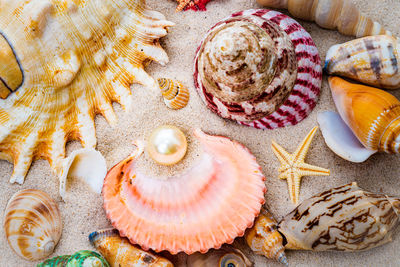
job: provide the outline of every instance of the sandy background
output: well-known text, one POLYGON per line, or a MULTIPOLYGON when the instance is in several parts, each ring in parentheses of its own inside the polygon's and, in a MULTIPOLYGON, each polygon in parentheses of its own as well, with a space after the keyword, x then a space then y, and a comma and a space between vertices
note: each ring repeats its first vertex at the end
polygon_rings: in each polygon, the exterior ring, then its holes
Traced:
MULTIPOLYGON (((321 97, 317 106, 308 118, 296 126, 272 131, 252 129, 221 118, 209 111, 201 101, 194 89, 192 75, 192 65, 196 48, 206 31, 218 21, 234 12, 246 9, 259 7, 254 0, 216 0, 209 3, 207 12, 193 12, 175 13, 176 2, 172 0, 148 0, 149 7, 159 11, 176 24, 167 37, 162 39, 162 43, 170 57, 170 63, 164 67, 152 62, 146 69, 154 77, 167 77, 180 80, 190 87, 191 98, 187 107, 179 111, 173 111, 166 108, 161 98, 161 94, 156 94, 139 85, 132 85, 134 106, 131 112, 125 113, 116 103, 114 106, 120 122, 112 129, 101 116, 96 117, 98 149, 106 158, 109 168, 127 156, 133 149, 132 140, 146 137, 152 129, 162 124, 172 124, 180 127, 189 135, 192 128, 198 127, 211 134, 225 135, 237 140, 247 146, 257 158, 267 179, 266 184, 268 189, 266 199, 271 211, 278 220, 294 208, 289 198, 286 181, 277 179, 277 169, 279 165, 270 148, 271 139, 275 140, 292 153, 309 130, 317 124, 316 119, 318 112, 335 109, 324 75, 321 97)), ((101 196, 94 194, 83 184, 74 182, 69 186, 66 201, 61 201, 58 192, 58 181, 51 171, 46 161, 35 161, 23 186, 9 184, 8 180, 12 171, 12 164, 1 160, 0 165, 0 215, 2 223, 4 210, 8 200, 15 191, 27 188, 40 189, 49 193, 58 203, 62 214, 64 226, 61 240, 52 256, 70 254, 82 249, 92 249, 87 237, 92 231, 110 226, 103 211, 101 196)), ((366 163, 354 164, 344 161, 329 150, 318 131, 308 155, 308 163, 331 169, 331 177, 307 177, 303 179, 300 196, 300 201, 324 190, 354 181, 367 190, 400 196, 399 159, 397 155, 378 154, 371 157, 366 163)), ((294 266, 400 266, 399 252, 400 237, 395 235, 393 243, 368 251, 356 253, 334 253, 330 252, 318 253, 294 251, 287 252, 289 263, 294 266)), ((362 11, 381 23, 396 35, 400 35, 399 23, 400 9, 400 0, 356 0, 357 4, 362 11)), ((333 31, 324 30, 312 23, 300 22, 311 33, 323 59, 329 46, 352 39, 333 31)), ((162 174, 179 172, 193 164, 198 156, 197 143, 189 136, 189 153, 183 162, 172 168, 161 168, 152 164, 146 155, 140 160, 143 171, 162 174)), ((7 244, 3 229, 0 227, 0 266, 32 266, 33 264, 22 260, 15 255, 7 244)), ((250 254, 250 258, 259 266, 281 266, 273 261, 250 254)), ((75 142, 68 145, 68 151, 79 148, 79 144, 75 142)), ((392 92, 400 98, 400 91, 392 92)), ((243 240, 238 239, 237 243, 242 246, 243 240)))

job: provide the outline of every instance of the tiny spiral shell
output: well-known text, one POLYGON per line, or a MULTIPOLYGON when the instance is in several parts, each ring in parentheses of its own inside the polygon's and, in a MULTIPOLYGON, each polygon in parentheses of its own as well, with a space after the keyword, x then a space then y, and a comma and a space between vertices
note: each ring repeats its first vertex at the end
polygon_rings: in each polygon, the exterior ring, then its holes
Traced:
POLYGON ((262 255, 270 259, 274 259, 288 266, 288 263, 285 255, 284 240, 282 236, 277 229, 277 222, 273 217, 266 209, 262 209, 261 213, 255 222, 254 227, 247 232, 245 237, 248 245, 255 253, 262 255))
POLYGON ((58 208, 56 202, 45 193, 39 190, 27 189, 18 192, 12 196, 7 205, 5 213, 4 229, 9 244, 16 254, 25 259, 33 261, 42 259, 50 255, 53 251, 61 236, 62 228, 61 216, 58 208))
POLYGON ((161 90, 164 100, 164 101, 167 106, 168 107, 172 109, 180 109, 186 106, 189 100, 189 93, 188 88, 181 83, 182 82, 171 80, 172 79, 160 78, 159 77, 158 82, 159 86, 161 90))

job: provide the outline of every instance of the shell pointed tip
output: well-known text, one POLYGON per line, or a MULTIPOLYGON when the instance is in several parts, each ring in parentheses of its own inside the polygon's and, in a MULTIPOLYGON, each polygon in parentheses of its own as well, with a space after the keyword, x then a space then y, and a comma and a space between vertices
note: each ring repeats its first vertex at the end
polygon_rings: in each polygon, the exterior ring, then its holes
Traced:
POLYGON ((90 243, 93 245, 94 245, 94 242, 97 236, 98 236, 98 232, 96 231, 91 233, 90 233, 88 238, 89 238, 90 243))
POLYGON ((279 262, 285 265, 285 266, 289 266, 286 255, 284 254, 286 253, 282 253, 278 258, 277 261, 278 259, 278 263, 279 262))

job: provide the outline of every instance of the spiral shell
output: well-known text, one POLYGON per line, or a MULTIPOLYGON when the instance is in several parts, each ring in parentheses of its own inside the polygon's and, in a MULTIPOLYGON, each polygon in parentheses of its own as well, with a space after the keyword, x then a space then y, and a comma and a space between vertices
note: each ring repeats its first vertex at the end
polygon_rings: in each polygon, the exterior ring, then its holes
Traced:
POLYGON ((37 267, 110 267, 107 261, 99 254, 93 251, 85 250, 81 250, 72 255, 67 255, 59 256, 49 259, 42 263, 37 265, 37 267))
POLYGON ((178 4, 179 2, 177 9, 176 7, 176 11, 189 10, 189 9, 197 11, 205 11, 206 9, 206 4, 212 0, 177 0, 178 4))
POLYGON ((329 74, 333 74, 347 77, 372 86, 387 89, 395 89, 400 88, 400 40, 390 36, 382 35, 377 36, 371 36, 358 39, 342 44, 332 46, 328 51, 326 58, 325 71, 329 74))
POLYGON ((400 198, 392 197, 382 194, 376 194, 368 192, 358 187, 356 182, 349 184, 326 191, 311 198, 303 202, 294 210, 282 219, 279 225, 278 229, 286 238, 288 242, 286 249, 295 249, 319 251, 335 250, 336 251, 357 251, 370 249, 384 244, 391 241, 393 232, 399 224, 400 204, 400 198))
POLYGON ((284 240, 281 234, 277 230, 277 222, 273 217, 267 210, 263 208, 258 218, 256 219, 254 227, 249 230, 246 234, 246 239, 247 243, 252 250, 256 253, 264 256, 270 259, 276 260, 288 266, 288 263, 286 258, 284 244, 284 240))
POLYGON ((119 232, 115 229, 107 229, 94 232, 90 234, 89 239, 92 245, 103 255, 110 265, 112 267, 128 266, 155 267, 173 267, 172 263, 166 259, 155 255, 149 252, 146 252, 129 243, 128 239, 120 237, 119 232))
POLYGON ((208 266, 219 267, 250 267, 254 265, 246 256, 243 252, 238 249, 228 246, 224 246, 220 249, 216 250, 212 250, 205 254, 197 253, 188 256, 187 261, 187 266, 194 267, 204 267, 208 266))
POLYGON ((32 189, 27 189, 18 192, 12 196, 7 205, 4 216, 4 230, 9 244, 16 254, 25 259, 33 261, 42 259, 51 255, 61 236, 62 228, 61 216, 56 203, 45 193, 41 191, 32 189))
POLYGON ((171 80, 172 79, 159 78, 158 83, 164 98, 164 102, 167 106, 168 107, 172 109, 180 109, 186 106, 189 100, 189 92, 188 88, 181 83, 182 82, 171 80))
POLYGON ((203 100, 211 110, 224 118, 235 120, 242 124, 259 128, 276 128, 296 124, 307 116, 315 106, 320 90, 322 74, 318 52, 310 35, 296 21, 276 11, 262 10, 246 10, 232 15, 218 23, 210 30, 200 45, 195 60, 194 80, 198 92, 203 100))
POLYGON ((329 83, 335 103, 340 115, 344 121, 363 145, 368 149, 382 151, 389 153, 400 153, 400 101, 390 94, 382 90, 371 87, 350 83, 338 77, 329 77, 329 83))
POLYGON ((338 29, 339 32, 345 35, 350 35, 360 37, 372 35, 379 35, 383 34, 388 35, 392 34, 388 31, 387 31, 378 23, 372 20, 361 13, 351 0, 257 0, 258 3, 267 7, 288 9, 290 14, 297 18, 316 22, 320 27, 335 30, 333 29, 338 29))

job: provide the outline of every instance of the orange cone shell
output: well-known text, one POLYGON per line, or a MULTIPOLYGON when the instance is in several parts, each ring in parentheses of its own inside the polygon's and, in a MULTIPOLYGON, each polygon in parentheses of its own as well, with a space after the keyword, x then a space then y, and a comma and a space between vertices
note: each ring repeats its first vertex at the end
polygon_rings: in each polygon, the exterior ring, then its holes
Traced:
POLYGON ((138 244, 144 249, 152 249, 157 252, 166 250, 173 254, 180 252, 190 254, 199 251, 204 253, 212 248, 218 248, 225 243, 232 243, 235 238, 243 235, 245 230, 252 225, 264 202, 265 184, 265 179, 255 158, 244 146, 225 137, 210 136, 197 129, 195 136, 200 142, 204 150, 201 160, 187 172, 180 175, 163 179, 147 176, 137 171, 135 162, 143 148, 115 166, 109 171, 104 181, 103 194, 105 211, 113 226, 118 229, 121 235, 129 238, 132 243, 138 244))

